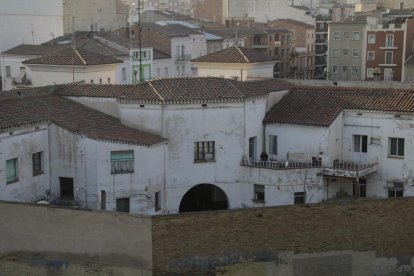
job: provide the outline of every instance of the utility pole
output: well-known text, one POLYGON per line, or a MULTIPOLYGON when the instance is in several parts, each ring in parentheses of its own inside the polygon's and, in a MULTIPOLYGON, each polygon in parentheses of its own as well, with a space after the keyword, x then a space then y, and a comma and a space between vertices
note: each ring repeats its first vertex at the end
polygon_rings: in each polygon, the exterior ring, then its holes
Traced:
POLYGON ((139 74, 140 72, 139 78, 139 82, 142 82, 143 77, 142 66, 142 51, 141 34, 142 29, 141 24, 141 11, 140 0, 137 0, 138 16, 138 34, 139 52, 139 58, 140 56, 139 63, 139 74))
POLYGON ((75 40, 74 25, 74 21, 75 17, 73 15, 72 20, 72 70, 73 84, 75 81, 75 71, 74 62, 75 46, 75 40))

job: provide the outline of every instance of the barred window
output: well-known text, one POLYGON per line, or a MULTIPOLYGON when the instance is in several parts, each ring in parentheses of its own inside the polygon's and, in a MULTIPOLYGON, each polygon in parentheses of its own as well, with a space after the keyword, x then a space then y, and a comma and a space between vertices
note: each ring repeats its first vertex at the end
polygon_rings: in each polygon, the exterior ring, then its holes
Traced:
POLYGON ((123 173, 129 173, 134 172, 134 151, 130 150, 131 151, 111 151, 111 172, 112 174, 123 173))
POLYGON ((215 142, 213 141, 206 141, 202 142, 195 142, 194 145, 194 161, 214 161, 215 159, 215 142))

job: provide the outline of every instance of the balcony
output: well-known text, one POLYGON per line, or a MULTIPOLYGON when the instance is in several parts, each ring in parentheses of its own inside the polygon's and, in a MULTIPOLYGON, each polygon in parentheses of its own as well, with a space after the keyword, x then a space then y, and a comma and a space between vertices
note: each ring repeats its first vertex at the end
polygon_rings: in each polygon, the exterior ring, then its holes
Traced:
POLYGON ((294 169, 313 168, 319 168, 321 167, 319 162, 315 162, 293 161, 261 161, 248 159, 244 156, 241 161, 241 166, 269 169, 278 170, 294 169))
POLYGON ((191 60, 191 55, 189 54, 184 54, 182 55, 175 55, 174 57, 174 61, 177 62, 186 62, 191 60))
POLYGON ((316 39, 315 42, 316 45, 326 45, 327 44, 327 40, 325 39, 316 39))
POLYGON ((322 168, 322 174, 326 176, 330 176, 350 178, 359 178, 364 177, 377 171, 378 169, 378 160, 374 160, 367 162, 356 162, 340 161, 336 160, 330 166, 322 168))
POLYGON ((268 45, 267 43, 254 43, 252 46, 252 48, 257 49, 265 49, 269 46, 268 45))

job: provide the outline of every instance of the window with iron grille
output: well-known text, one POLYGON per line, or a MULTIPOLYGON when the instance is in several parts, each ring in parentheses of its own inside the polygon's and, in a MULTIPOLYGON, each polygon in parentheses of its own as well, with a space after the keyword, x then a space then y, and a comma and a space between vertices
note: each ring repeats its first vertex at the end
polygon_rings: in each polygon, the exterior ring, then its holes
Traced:
POLYGON ((111 151, 111 172, 112 174, 125 173, 129 173, 134 172, 134 151, 130 150, 126 151, 111 151))
POLYGON ((194 161, 199 161, 197 162, 204 161, 214 161, 215 159, 215 142, 213 141, 204 141, 202 142, 195 142, 194 145, 194 161))

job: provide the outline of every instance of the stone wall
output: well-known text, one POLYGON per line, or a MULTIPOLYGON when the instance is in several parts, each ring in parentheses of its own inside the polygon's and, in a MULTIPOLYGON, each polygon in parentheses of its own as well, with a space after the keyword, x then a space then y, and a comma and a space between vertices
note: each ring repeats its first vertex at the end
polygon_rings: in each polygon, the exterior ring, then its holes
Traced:
MULTIPOLYGON (((159 275, 174 273, 189 273, 196 274, 215 273, 218 267, 237 265, 246 262, 277 262, 282 252, 294 252, 291 254, 328 252, 350 250, 355 251, 374 252, 374 258, 406 256, 414 256, 414 221, 410 217, 414 210, 414 198, 401 198, 370 201, 358 201, 289 206, 269 208, 206 212, 153 217, 153 246, 154 274, 159 275)), ((350 264, 344 265, 344 269, 355 266, 350 256, 350 264)))
POLYGON ((80 263, 102 265, 110 264, 112 266, 121 267, 135 271, 152 270, 151 222, 151 218, 111 212, 103 212, 83 210, 68 209, 56 207, 0 202, 0 252, 2 269, 11 263, 5 262, 9 259, 43 269, 56 266, 61 269, 68 270, 71 263, 80 263))

